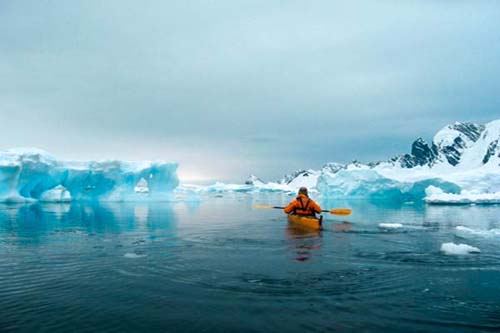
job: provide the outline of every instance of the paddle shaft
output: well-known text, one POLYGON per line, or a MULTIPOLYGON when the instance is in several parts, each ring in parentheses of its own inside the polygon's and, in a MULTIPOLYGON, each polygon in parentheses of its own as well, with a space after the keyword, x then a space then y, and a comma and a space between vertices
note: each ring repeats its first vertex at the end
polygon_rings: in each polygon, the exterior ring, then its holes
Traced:
MULTIPOLYGON (((269 208, 278 209, 283 209, 286 207, 278 206, 273 206, 269 208)), ((330 213, 330 210, 321 210, 321 212, 325 212, 330 213)))
MULTIPOLYGON (((338 215, 345 216, 349 215, 352 213, 351 209, 345 208, 336 208, 338 209, 325 210, 321 210, 321 212, 329 213, 334 215, 338 215)), ((255 205, 252 207, 259 209, 283 209, 286 207, 279 206, 259 205, 255 205)))

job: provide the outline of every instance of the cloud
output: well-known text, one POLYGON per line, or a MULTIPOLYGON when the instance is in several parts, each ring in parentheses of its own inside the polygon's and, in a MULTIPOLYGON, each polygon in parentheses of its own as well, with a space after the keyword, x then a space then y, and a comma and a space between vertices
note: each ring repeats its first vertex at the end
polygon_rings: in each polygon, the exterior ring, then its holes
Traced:
POLYGON ((483 122, 500 117, 500 59, 500 31, 497 16, 500 4, 490 1, 461 2, 323 1, 313 3, 266 1, 150 1, 140 5, 133 1, 78 1, 70 3, 47 1, 4 1, 0 6, 0 121, 7 126, 0 132, 1 148, 23 145, 38 146, 67 157, 96 158, 111 156, 130 159, 161 157, 178 161, 192 173, 199 167, 208 176, 238 180, 253 172, 269 178, 277 178, 283 173, 333 160, 339 161, 384 159, 404 150, 418 135, 429 139, 440 127, 457 120, 483 122))

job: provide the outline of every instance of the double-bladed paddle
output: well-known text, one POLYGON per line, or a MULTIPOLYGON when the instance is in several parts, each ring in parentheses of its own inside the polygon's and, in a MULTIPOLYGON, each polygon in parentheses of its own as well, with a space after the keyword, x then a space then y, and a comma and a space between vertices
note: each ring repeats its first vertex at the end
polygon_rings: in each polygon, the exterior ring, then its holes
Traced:
MULTIPOLYGON (((346 208, 338 208, 336 209, 326 210, 322 210, 322 212, 330 213, 330 214, 343 216, 347 216, 351 214, 353 210, 346 208)), ((264 205, 253 205, 252 207, 256 209, 284 209, 285 207, 278 206, 264 205)))

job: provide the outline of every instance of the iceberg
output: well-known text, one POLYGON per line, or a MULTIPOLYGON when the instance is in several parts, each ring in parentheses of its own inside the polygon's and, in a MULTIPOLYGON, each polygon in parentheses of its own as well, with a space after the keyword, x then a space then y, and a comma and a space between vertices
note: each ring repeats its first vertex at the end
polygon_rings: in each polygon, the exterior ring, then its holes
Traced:
POLYGON ((92 162, 61 161, 44 151, 38 149, 24 148, 22 149, 13 149, 0 153, 0 202, 48 201, 59 202, 65 202, 73 200, 110 201, 168 200, 172 191, 176 188, 179 182, 177 175, 177 164, 160 161, 156 162, 145 161, 141 162, 110 161, 92 162))
POLYGON ((368 168, 362 168, 354 167, 339 171, 336 174, 324 173, 319 177, 317 187, 320 193, 327 198, 347 198, 378 200, 387 200, 399 202, 408 202, 422 200, 425 196, 425 191, 429 186, 433 186, 449 193, 460 193, 461 189, 458 185, 438 178, 425 179, 413 182, 407 180, 407 182, 389 178, 384 176, 375 170, 368 168))

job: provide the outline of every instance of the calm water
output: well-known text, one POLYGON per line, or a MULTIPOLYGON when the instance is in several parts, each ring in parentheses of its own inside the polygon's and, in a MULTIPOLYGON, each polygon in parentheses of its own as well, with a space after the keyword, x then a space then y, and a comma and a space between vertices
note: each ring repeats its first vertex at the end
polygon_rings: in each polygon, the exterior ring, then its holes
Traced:
POLYGON ((70 205, 0 205, 0 331, 98 331, 103 332, 148 331, 197 332, 203 331, 286 332, 322 331, 391 332, 425 331, 430 332, 500 331, 500 237, 485 231, 500 227, 500 207, 430 207, 409 205, 392 207, 358 202, 336 202, 334 206, 351 206, 355 213, 349 218, 327 217, 325 231, 313 233, 290 227, 279 211, 251 210, 252 203, 281 204, 290 198, 277 195, 262 196, 256 199, 244 194, 224 197, 209 197, 199 202, 185 203, 70 205), (446 242, 464 243, 480 248, 482 253, 468 256, 446 255, 440 252, 441 244, 446 242), (390 231, 379 229, 378 223, 402 223, 403 228, 390 231), (456 233, 457 225, 468 227, 478 232, 456 233))

